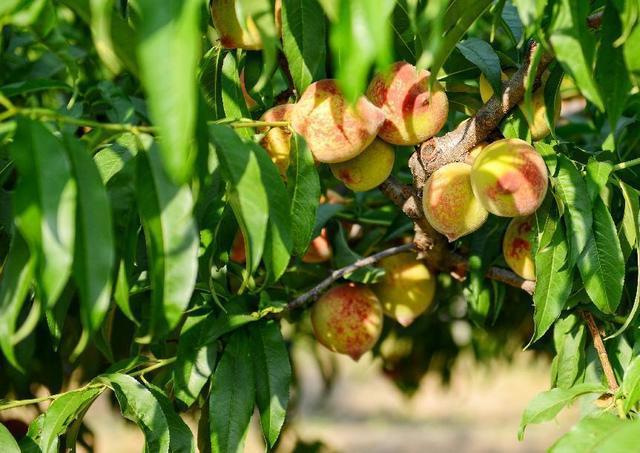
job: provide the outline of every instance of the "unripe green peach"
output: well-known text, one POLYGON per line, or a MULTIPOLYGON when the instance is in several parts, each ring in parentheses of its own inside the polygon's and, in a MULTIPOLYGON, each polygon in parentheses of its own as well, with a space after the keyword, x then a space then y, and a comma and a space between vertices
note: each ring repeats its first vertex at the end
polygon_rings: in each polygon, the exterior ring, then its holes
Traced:
POLYGON ((539 207, 545 196, 548 185, 548 173, 543 159, 531 145, 521 139, 504 139, 493 142, 478 155, 473 164, 471 174, 471 183, 475 194, 486 210, 496 215, 506 217, 516 217, 529 215, 539 207))
POLYGON ((379 185, 388 178, 392 171, 395 157, 395 153, 392 146, 379 139, 375 139, 364 151, 354 158, 347 161, 329 165, 335 177, 341 180, 347 187, 356 192, 361 192, 371 190, 379 185))
POLYGON ((535 280, 535 269, 534 260, 532 254, 531 237, 534 219, 533 214, 525 217, 517 217, 512 219, 505 233, 503 241, 503 253, 505 261, 514 272, 523 278, 529 280, 535 280))
POLYGON ((326 229, 324 227, 319 235, 312 240, 306 252, 301 259, 305 263, 315 264, 325 262, 331 259, 333 255, 331 245, 327 237, 326 229))
MULTIPOLYGON (((285 127, 272 127, 259 130, 263 133, 266 129, 266 133, 260 142, 261 146, 266 149, 271 159, 278 168, 280 173, 283 178, 286 174, 290 159, 290 148, 291 132, 289 128, 285 127)), ((293 104, 283 104, 274 107, 266 111, 259 120, 263 121, 274 122, 289 121, 293 110, 293 104)))
POLYGON ((364 97, 359 98, 355 105, 350 105, 341 92, 334 80, 326 79, 311 84, 305 91, 293 110, 291 122, 292 126, 296 132, 304 137, 316 160, 325 163, 343 162, 357 156, 373 141, 384 120, 384 113, 364 97))
POLYGON ((381 333, 383 313, 379 300, 371 290, 361 284, 347 283, 333 288, 324 294, 313 306, 311 310, 311 318, 314 334, 318 341, 332 351, 348 355, 357 361, 360 357, 374 346, 381 333))
POLYGON ((240 24, 236 12, 236 0, 212 0, 211 7, 212 20, 215 28, 218 33, 221 45, 226 48, 240 48, 250 50, 257 50, 262 49, 262 41, 259 32, 253 19, 249 17, 244 29, 240 24))
POLYGON ((393 63, 389 71, 377 74, 372 80, 367 90, 366 95, 373 104, 381 108, 385 115, 385 120, 378 134, 384 140, 390 143, 400 145, 414 145, 420 143, 433 136, 440 131, 446 122, 448 114, 448 99, 442 86, 438 83, 434 84, 433 91, 429 91, 429 81, 430 73, 426 70, 417 70, 415 66, 403 61, 393 63))
POLYGON ((471 186, 470 175, 472 166, 465 163, 452 163, 444 166, 434 172, 427 181, 423 190, 423 208, 426 218, 432 227, 452 241, 476 230, 485 222, 489 213, 475 197, 471 186))
POLYGON ((378 262, 378 266, 386 270, 383 278, 372 287, 381 303, 385 314, 395 319, 403 326, 408 326, 421 314, 429 308, 434 298, 436 284, 435 278, 424 264, 417 260, 417 255, 413 253, 404 253, 384 258, 378 262))
MULTIPOLYGON (((543 85, 534 92, 532 96, 532 106, 533 116, 530 120, 528 119, 531 136, 534 141, 540 140, 547 136, 550 132, 549 126, 546 116, 546 106, 544 96, 544 86, 547 77, 543 80, 543 85)), ((479 81, 479 90, 483 102, 487 102, 494 94, 493 89, 484 75, 482 74, 479 81)), ((558 120, 560 114, 561 100, 560 96, 557 96, 556 99, 554 115, 554 122, 558 120)), ((503 82, 508 80, 509 76, 502 71, 501 78, 503 82)), ((523 113, 527 116, 524 110, 524 100, 518 104, 523 113)), ((511 74, 515 71, 506 71, 511 74)))

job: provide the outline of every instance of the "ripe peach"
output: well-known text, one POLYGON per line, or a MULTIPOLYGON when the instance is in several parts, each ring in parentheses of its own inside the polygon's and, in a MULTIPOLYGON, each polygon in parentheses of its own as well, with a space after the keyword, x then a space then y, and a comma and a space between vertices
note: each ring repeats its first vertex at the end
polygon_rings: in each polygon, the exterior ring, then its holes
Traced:
POLYGON ((476 198, 472 189, 470 180, 471 166, 465 163, 452 163, 442 167, 433 173, 427 181, 423 190, 423 209, 427 220, 434 229, 443 234, 451 241, 477 230, 485 222, 488 216, 488 212, 476 198))
MULTIPOLYGON (((529 129, 531 134, 532 140, 536 141, 542 139, 548 135, 550 131, 546 116, 546 107, 544 97, 544 82, 547 81, 543 79, 543 85, 534 92, 532 96, 533 119, 529 120, 529 129)), ((483 102, 487 102, 493 95, 493 90, 486 77, 482 74, 479 81, 479 88, 481 97, 483 102)), ((560 112, 561 100, 560 96, 556 96, 556 100, 554 116, 554 121, 558 120, 560 112)), ((509 76, 502 71, 501 76, 502 81, 508 80, 509 76)), ((519 108, 524 112, 524 101, 519 103, 519 108)), ((506 70, 511 75, 513 71, 506 70)))
POLYGON ((440 131, 446 122, 448 114, 448 99, 441 84, 435 83, 433 92, 429 90, 429 81, 430 73, 426 70, 417 70, 415 66, 403 61, 393 64, 388 72, 377 74, 371 82, 367 90, 366 95, 373 104, 381 108, 385 115, 385 121, 378 134, 384 140, 390 143, 400 145, 414 145, 420 143, 433 136, 440 131))
POLYGON ((378 299, 372 291, 363 285, 348 283, 334 287, 324 294, 313 306, 311 310, 311 318, 314 334, 318 341, 332 351, 348 355, 357 361, 362 355, 371 349, 379 338, 382 328, 382 308, 378 299))
POLYGON ((234 238, 230 252, 229 256, 230 260, 239 264, 244 264, 246 260, 246 252, 245 248, 244 237, 239 229, 234 238))
POLYGON ((213 24, 219 36, 221 45, 226 48, 240 48, 250 50, 257 50, 262 49, 262 41, 256 25, 252 18, 247 18, 246 28, 243 28, 238 19, 235 8, 236 0, 213 0, 211 3, 211 11, 213 24))
MULTIPOLYGON (((280 173, 283 178, 286 174, 290 159, 290 148, 291 132, 289 128, 285 127, 274 127, 270 128, 262 128, 260 132, 266 132, 260 143, 267 151, 271 159, 278 168, 280 173)), ((259 120, 263 121, 274 122, 289 121, 293 108, 293 104, 283 104, 274 107, 266 111, 259 120)))
POLYGON ((385 258, 379 261, 378 266, 385 270, 385 274, 381 281, 375 284, 373 288, 381 303, 385 314, 395 319, 402 325, 406 327, 412 323, 414 319, 428 309, 434 298, 436 284, 435 278, 424 264, 417 260, 416 253, 404 253, 385 258))
POLYGON ((376 139, 356 157, 347 161, 329 165, 335 177, 341 180, 347 187, 356 192, 362 192, 370 190, 376 187, 388 178, 392 171, 395 157, 395 153, 392 146, 379 139, 376 139))
POLYGON ((503 253, 505 261, 514 272, 523 278, 529 280, 535 280, 535 273, 534 260, 532 254, 531 237, 534 219, 533 214, 525 217, 517 217, 512 219, 505 233, 503 241, 503 253))
POLYGON ((534 212, 541 204, 546 194, 548 183, 548 173, 543 159, 531 145, 521 139, 502 139, 492 143, 483 150, 474 161, 471 173, 471 182, 474 193, 487 211, 499 216, 508 217, 526 216, 534 212))
POLYGON ((357 156, 373 141, 384 120, 384 113, 364 97, 359 98, 355 105, 350 105, 340 91, 334 80, 326 79, 311 84, 305 91, 293 110, 291 121, 292 127, 296 132, 304 137, 316 160, 325 163, 343 162, 357 156))
POLYGON ((312 240, 305 254, 301 259, 305 263, 310 263, 312 264, 325 262, 331 259, 333 255, 331 245, 327 237, 326 229, 324 227, 319 235, 312 240))

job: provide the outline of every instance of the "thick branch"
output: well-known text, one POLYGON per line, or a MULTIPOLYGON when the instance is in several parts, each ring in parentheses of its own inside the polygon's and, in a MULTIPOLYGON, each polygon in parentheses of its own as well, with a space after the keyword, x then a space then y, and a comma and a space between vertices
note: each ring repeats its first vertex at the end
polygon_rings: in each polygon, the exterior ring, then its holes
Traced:
MULTIPOLYGON (((526 80, 533 56, 537 50, 539 44, 532 42, 527 53, 525 61, 509 80, 503 84, 503 92, 501 97, 494 96, 476 112, 474 116, 463 122, 454 130, 440 137, 435 137, 423 143, 410 159, 409 164, 414 177, 414 183, 416 187, 422 187, 429 175, 439 168, 451 162, 463 161, 467 153, 478 144, 485 140, 507 114, 514 107, 523 99, 526 89, 526 80)), ((535 84, 539 85, 541 76, 553 59, 549 54, 542 54, 537 67, 535 84)))
POLYGON ((287 310, 299 308, 316 299, 332 285, 336 281, 345 275, 353 272, 359 269, 373 264, 383 258, 416 249, 415 243, 409 243, 387 249, 367 257, 361 259, 349 265, 337 270, 333 270, 332 274, 310 290, 306 292, 287 304, 287 310))
POLYGON ((581 314, 586 322, 591 335, 593 339, 593 343, 596 350, 611 393, 615 393, 619 387, 605 347, 599 330, 591 313, 587 311, 582 311, 581 314))

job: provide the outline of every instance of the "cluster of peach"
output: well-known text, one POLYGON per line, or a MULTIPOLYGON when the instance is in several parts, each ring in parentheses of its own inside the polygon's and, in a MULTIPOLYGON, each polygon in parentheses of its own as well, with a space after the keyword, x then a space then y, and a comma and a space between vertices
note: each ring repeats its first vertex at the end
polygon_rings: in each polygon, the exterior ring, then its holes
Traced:
MULTIPOLYGON (((260 119, 266 122, 287 122, 295 132, 304 137, 317 163, 329 163, 333 175, 354 191, 370 191, 388 178, 393 168, 395 156, 393 145, 414 146, 436 135, 447 121, 449 104, 443 88, 439 83, 430 83, 430 73, 405 62, 395 62, 388 71, 375 75, 364 95, 352 103, 345 98, 334 80, 321 80, 310 84, 296 103, 279 105, 266 111, 260 119)), ((513 218, 504 237, 503 250, 506 263, 523 278, 534 279, 535 275, 529 235, 532 229, 533 213, 545 198, 548 182, 548 174, 542 158, 528 142, 516 139, 502 139, 489 144, 481 144, 469 153, 467 161, 445 165, 430 176, 423 189, 423 209, 428 222, 451 241, 477 230, 487 219, 489 213, 513 218)), ((338 285, 326 292, 310 310, 315 337, 330 350, 349 355, 356 360, 376 343, 382 329, 383 313, 406 326, 430 307, 435 293, 435 278, 426 266, 411 252, 382 259, 378 265, 386 271, 382 280, 370 287, 354 283, 338 285)), ((212 16, 223 47, 260 49, 263 45, 257 29, 251 21, 241 28, 235 12, 235 0, 213 0, 212 16)), ((291 131, 288 127, 263 128, 261 143, 284 178, 290 161, 291 131)), ((534 114, 529 123, 532 138, 537 141, 549 133, 542 87, 533 94, 534 114)), ((325 230, 314 240, 302 261, 312 263, 327 261, 333 255, 325 230)), ((479 82, 481 97, 485 103, 493 94, 493 90, 483 75, 479 82)), ((245 259, 240 235, 235 242, 231 258, 238 262, 245 259)), ((276 5, 276 28, 281 29, 279 1, 276 5)), ((555 117, 560 112, 557 103, 555 117)))

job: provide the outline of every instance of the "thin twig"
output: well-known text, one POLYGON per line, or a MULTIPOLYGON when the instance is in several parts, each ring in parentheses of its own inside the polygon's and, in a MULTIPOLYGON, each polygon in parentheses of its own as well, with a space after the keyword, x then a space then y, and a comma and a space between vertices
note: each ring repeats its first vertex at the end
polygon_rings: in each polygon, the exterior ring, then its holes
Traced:
POLYGON ((593 339, 593 343, 596 350, 611 393, 615 393, 619 387, 605 347, 599 330, 591 313, 587 311, 581 311, 581 315, 585 320, 588 328, 593 339))
POLYGON ((336 281, 345 275, 372 264, 383 258, 416 249, 415 243, 410 243, 394 247, 389 248, 377 253, 359 260, 349 265, 337 270, 333 271, 330 276, 325 279, 311 289, 287 304, 287 309, 291 310, 302 307, 308 302, 315 300, 330 286, 336 281))

